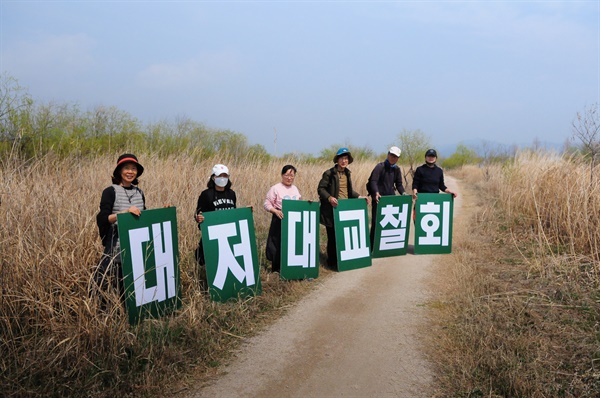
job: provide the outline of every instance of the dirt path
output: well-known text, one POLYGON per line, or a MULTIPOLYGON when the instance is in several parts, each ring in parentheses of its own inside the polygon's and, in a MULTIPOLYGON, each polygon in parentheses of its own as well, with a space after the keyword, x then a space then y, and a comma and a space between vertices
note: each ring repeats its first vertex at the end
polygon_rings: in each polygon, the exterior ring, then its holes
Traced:
MULTIPOLYGON (((335 274, 263 333, 247 341, 233 362, 223 370, 223 374, 211 383, 192 392, 189 397, 432 397, 433 374, 430 366, 420 348, 421 342, 419 335, 426 327, 426 303, 430 295, 429 284, 438 266, 442 265, 443 255, 409 255, 374 260, 372 267, 335 274)), ((462 201, 460 195, 455 202, 455 219, 460 216, 462 201)), ((456 181, 446 176, 448 186, 460 191, 456 181)))

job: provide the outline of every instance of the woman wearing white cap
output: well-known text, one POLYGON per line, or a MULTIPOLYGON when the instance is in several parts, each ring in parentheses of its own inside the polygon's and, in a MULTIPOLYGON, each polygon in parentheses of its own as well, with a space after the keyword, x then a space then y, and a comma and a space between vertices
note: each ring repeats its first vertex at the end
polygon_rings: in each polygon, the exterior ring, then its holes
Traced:
MULTIPOLYGON (((201 194, 198 199, 195 215, 195 219, 200 230, 200 225, 204 220, 203 212, 207 212, 219 210, 224 210, 236 208, 237 199, 236 194, 231 188, 232 184, 230 178, 229 170, 224 164, 216 164, 212 169, 212 173, 207 184, 207 188, 201 194)), ((196 250, 196 260, 201 265, 205 264, 204 255, 201 238, 198 247, 196 250)))

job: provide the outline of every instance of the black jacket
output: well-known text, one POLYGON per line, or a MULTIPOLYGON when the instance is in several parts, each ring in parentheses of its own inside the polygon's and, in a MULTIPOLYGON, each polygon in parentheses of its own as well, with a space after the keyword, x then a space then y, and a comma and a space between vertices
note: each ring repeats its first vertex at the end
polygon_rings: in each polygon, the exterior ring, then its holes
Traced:
MULTIPOLYGON (((325 226, 329 227, 333 227, 333 208, 329 202, 329 197, 332 196, 338 199, 339 195, 339 178, 336 169, 337 165, 332 168, 327 170, 323 174, 318 186, 318 193, 320 200, 320 223, 325 226)), ((350 171, 347 167, 344 171, 347 179, 348 198, 357 198, 361 195, 353 190, 350 171)))
POLYGON ((431 168, 427 164, 423 164, 416 169, 413 179, 412 190, 417 189, 417 193, 439 193, 440 190, 444 192, 447 188, 444 182, 443 170, 435 164, 431 168))
POLYGON ((396 165, 392 166, 389 162, 385 161, 376 165, 371 174, 368 181, 368 191, 370 195, 374 196, 375 193, 379 192, 379 194, 383 196, 395 194, 395 190, 397 190, 399 194, 403 194, 405 190, 402 183, 402 177, 400 168, 396 165))

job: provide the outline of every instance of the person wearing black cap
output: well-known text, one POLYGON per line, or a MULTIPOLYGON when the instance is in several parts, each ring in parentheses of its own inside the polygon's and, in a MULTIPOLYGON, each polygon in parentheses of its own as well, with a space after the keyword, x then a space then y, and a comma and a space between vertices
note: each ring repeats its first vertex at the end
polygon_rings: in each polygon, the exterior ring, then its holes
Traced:
POLYGON ((144 192, 138 187, 138 178, 144 173, 144 168, 139 162, 135 155, 127 153, 119 156, 112 177, 112 185, 103 190, 100 202, 100 210, 96 217, 99 233, 104 249, 102 257, 94 272, 93 278, 95 283, 101 290, 105 290, 110 286, 115 287, 120 297, 124 294, 120 252, 117 224, 117 214, 129 212, 138 217, 141 215, 141 211, 146 209, 144 192))
POLYGON ((370 175, 367 185, 367 190, 372 199, 371 205, 372 209, 371 227, 370 236, 371 248, 373 248, 375 229, 377 217, 377 206, 381 196, 395 195, 396 190, 401 195, 405 193, 405 189, 402 183, 402 174, 397 164, 402 150, 396 146, 390 147, 385 161, 377 164, 370 175))
POLYGON ((369 204, 370 200, 368 196, 362 196, 357 192, 353 190, 350 170, 346 167, 353 162, 353 158, 350 152, 347 148, 340 148, 337 152, 333 159, 334 166, 323 173, 322 178, 319 183, 317 191, 320 199, 320 223, 326 227, 327 237, 327 260, 328 266, 332 269, 337 270, 337 258, 334 223, 333 212, 333 208, 338 206, 338 199, 361 198, 365 198, 369 204))
POLYGON ((428 149, 425 154, 425 163, 417 168, 413 177, 412 189, 413 193, 413 199, 417 199, 418 193, 438 193, 441 191, 450 194, 455 198, 457 197, 457 193, 451 190, 445 185, 443 171, 441 168, 436 165, 437 153, 434 149, 428 149))

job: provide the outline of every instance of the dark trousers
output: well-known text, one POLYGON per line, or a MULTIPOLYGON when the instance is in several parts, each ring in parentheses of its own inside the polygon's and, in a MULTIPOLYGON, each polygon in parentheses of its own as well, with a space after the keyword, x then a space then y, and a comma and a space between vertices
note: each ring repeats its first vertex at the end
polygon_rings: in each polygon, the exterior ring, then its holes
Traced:
POLYGON ((275 215, 272 215, 272 218, 266 245, 266 259, 272 262, 272 272, 280 272, 281 264, 281 227, 282 223, 280 218, 275 215))
POLYGON ((376 223, 377 219, 377 202, 376 204, 374 198, 372 198, 372 204, 371 202, 372 209, 371 218, 370 239, 370 246, 372 252, 373 250, 374 240, 376 223))
POLYGON ((330 268, 337 271, 337 253, 335 235, 335 229, 333 226, 329 227, 326 226, 327 240, 327 263, 330 268))
POLYGON ((116 232, 116 228, 111 228, 112 237, 105 247, 101 258, 98 265, 94 268, 92 286, 89 286, 89 293, 91 297, 97 297, 100 301, 100 305, 102 309, 106 309, 110 300, 109 296, 111 291, 116 293, 124 305, 124 290, 123 275, 120 252, 120 248, 118 244, 118 236, 116 232))

